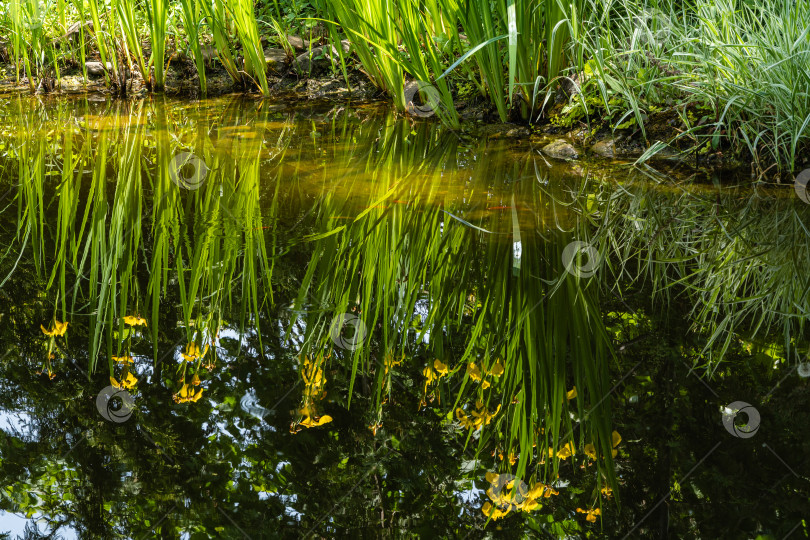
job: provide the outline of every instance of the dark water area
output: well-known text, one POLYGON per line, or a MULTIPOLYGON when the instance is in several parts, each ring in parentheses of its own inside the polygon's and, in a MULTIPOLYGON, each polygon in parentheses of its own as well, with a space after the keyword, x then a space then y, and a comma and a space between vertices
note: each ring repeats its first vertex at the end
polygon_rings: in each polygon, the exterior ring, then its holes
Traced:
POLYGON ((802 538, 810 535, 810 372, 807 319, 810 314, 810 206, 790 187, 753 183, 740 175, 603 161, 560 162, 544 157, 535 141, 502 139, 472 125, 455 132, 434 122, 398 117, 381 103, 347 105, 243 99, 117 101, 0 95, 0 534, 73 538, 802 538))

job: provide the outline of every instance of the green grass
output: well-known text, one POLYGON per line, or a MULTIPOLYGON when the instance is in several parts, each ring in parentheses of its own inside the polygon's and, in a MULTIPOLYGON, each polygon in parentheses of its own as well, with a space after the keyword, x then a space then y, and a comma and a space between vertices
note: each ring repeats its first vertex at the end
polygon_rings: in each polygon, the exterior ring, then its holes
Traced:
POLYGON ((17 81, 27 78, 30 89, 35 92, 43 79, 59 79, 74 46, 56 48, 52 43, 70 22, 89 16, 97 30, 81 37, 80 60, 92 57, 113 65, 107 84, 120 87, 124 68, 137 66, 149 82, 154 68, 154 92, 164 89, 168 42, 191 53, 204 95, 208 89, 203 49, 210 44, 216 49, 219 61, 239 86, 270 95, 261 39, 266 32, 277 34, 289 56, 293 53, 282 34, 295 27, 322 24, 341 55, 335 62, 348 81, 351 69, 360 68, 401 113, 415 112, 406 101, 415 80, 430 86, 420 94, 423 101, 439 96, 431 108, 444 123, 456 129, 460 121, 454 100, 473 89, 496 110, 500 121, 544 122, 565 98, 585 108, 584 125, 596 119, 601 127, 638 130, 649 149, 638 163, 643 163, 669 144, 686 156, 719 151, 753 163, 754 173, 789 179, 807 165, 804 153, 810 145, 810 71, 806 68, 810 51, 810 5, 807 0, 746 3, 736 0, 681 2, 673 0, 578 0, 574 2, 515 0, 429 0, 339 1, 301 7, 278 3, 258 9, 251 0, 147 0, 113 0, 109 6, 96 0, 54 0, 43 10, 35 0, 12 0, 0 17, 0 27, 7 39, 17 81), (677 134, 663 141, 649 135, 648 122, 656 115, 678 119, 677 134), (343 37, 352 40, 352 56, 346 56, 337 44, 343 37), (147 60, 139 38, 150 35, 151 55, 147 60), (298 13, 307 13, 305 20, 293 20, 298 13))

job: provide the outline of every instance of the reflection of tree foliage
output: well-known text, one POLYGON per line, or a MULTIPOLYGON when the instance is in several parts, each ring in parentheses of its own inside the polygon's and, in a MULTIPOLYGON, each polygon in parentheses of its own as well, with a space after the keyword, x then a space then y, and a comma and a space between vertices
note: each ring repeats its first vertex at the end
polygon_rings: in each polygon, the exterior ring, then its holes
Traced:
MULTIPOLYGON (((87 283, 90 265, 75 267, 60 253, 61 232, 87 208, 67 215, 52 203, 73 181, 64 177, 57 192, 42 167, 37 169, 43 204, 29 191, 17 191, 20 214, 0 213, 1 236, 10 248, 0 259, 0 277, 11 276, 0 291, 0 350, 10 352, 0 363, 0 410, 25 411, 31 418, 19 433, 0 433, 1 508, 47 515, 52 529, 69 524, 87 538, 144 537, 238 538, 349 537, 624 537, 692 537, 785 536, 806 512, 808 469, 797 456, 806 455, 807 387, 793 376, 769 393, 784 371, 774 371, 773 335, 732 342, 708 389, 688 367, 704 365, 705 336, 689 333, 688 306, 669 279, 691 275, 645 267, 644 248, 666 236, 669 246, 689 247, 696 219, 716 211, 714 200, 669 198, 664 190, 639 189, 634 198, 610 200, 623 219, 644 219, 642 228, 606 219, 615 251, 607 263, 622 285, 614 302, 607 272, 591 287, 554 273, 562 245, 598 226, 609 204, 585 189, 570 209, 536 188, 538 164, 531 155, 508 161, 493 157, 504 150, 424 124, 415 126, 363 111, 362 123, 344 113, 328 117, 315 110, 303 123, 283 113, 232 101, 208 117, 197 110, 165 107, 100 112, 82 104, 95 126, 128 127, 130 139, 108 133, 111 164, 142 175, 123 196, 107 179, 106 164, 86 180, 104 187, 107 198, 98 216, 111 220, 106 207, 148 212, 137 247, 121 265, 109 267, 115 290, 103 303, 87 283), (538 365, 548 372, 532 380, 546 393, 534 406, 497 387, 501 416, 474 437, 449 420, 471 353, 482 356, 482 381, 503 358, 510 390, 518 389, 538 365), (105 421, 96 411, 95 396, 108 382, 105 365, 124 339, 118 317, 137 310, 151 321, 144 339, 132 342, 139 378, 134 416, 120 425, 105 421), (529 482, 551 472, 567 483, 535 513, 514 513, 488 524, 481 510, 487 471, 515 472, 529 482), (171 397, 178 389, 175 356, 190 340, 222 334, 210 352, 217 364, 204 372, 205 396, 196 403, 174 404, 171 397), (290 435, 290 423, 302 402, 301 363, 307 356, 330 356, 323 368, 327 383, 320 406, 333 422, 290 435), (616 381, 618 404, 574 431, 575 455, 559 462, 546 459, 548 446, 565 444, 536 428, 573 425, 595 401, 595 388, 616 381), (617 450, 619 507, 599 497, 604 481, 580 450, 600 435, 610 455, 610 410, 624 440, 617 450), (202 189, 192 194, 175 191, 163 168, 175 147, 198 152, 215 171, 202 189), (372 339, 357 355, 332 348, 327 332, 333 314, 359 307, 372 327, 372 339), (718 406, 745 398, 763 413, 763 430, 752 440, 733 439, 720 426, 718 406), (54 317, 54 303, 71 321, 56 379, 36 374, 46 348, 38 325, 54 317), (425 370, 439 357, 454 372, 425 385, 425 370), (505 419, 523 413, 543 421, 516 433, 505 419), (526 314, 520 337, 494 353, 501 336, 526 314), (577 509, 602 504, 602 520, 591 526, 577 509), (261 420, 241 406, 248 393, 266 410, 261 420), (508 466, 510 449, 523 447, 529 464, 508 466), (141 121, 176 127, 156 135, 138 126, 141 121), (680 481, 718 441, 724 441, 686 481, 680 481), (516 267, 513 241, 521 232, 524 258, 516 267), (530 315, 526 312, 551 289, 557 294, 530 315), (9 256, 13 250, 36 249, 42 258, 9 256), (545 424, 548 405, 559 402, 557 419, 545 424), (134 162, 122 163, 141 142, 143 155, 134 162), (574 380, 579 397, 563 399, 574 380), (762 440, 798 473, 794 477, 762 440), (667 303, 650 303, 651 288, 667 303), (101 358, 91 376, 83 370, 101 358), (270 150, 255 141, 273 140, 270 150)), ((59 164, 57 142, 28 148, 41 163, 59 164)), ((554 198, 585 184, 552 170, 554 198)), ((458 402, 472 404, 484 385, 469 378, 458 402)), ((100 135, 94 132, 76 153, 89 164, 100 135)), ((1 178, 14 185, 16 172, 4 166, 1 178)), ((766 227, 749 219, 730 228, 766 227)), ((62 108, 59 120, 74 121, 69 108, 62 108)), ((72 186, 81 201, 88 184, 72 186)))

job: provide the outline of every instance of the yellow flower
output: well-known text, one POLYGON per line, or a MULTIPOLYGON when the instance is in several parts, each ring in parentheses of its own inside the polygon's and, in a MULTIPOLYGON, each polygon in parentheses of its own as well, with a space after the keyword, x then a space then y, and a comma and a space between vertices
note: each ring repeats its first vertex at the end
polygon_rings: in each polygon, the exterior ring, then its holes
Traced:
POLYGON ((585 510, 580 508, 577 508, 576 512, 586 514, 586 521, 593 523, 595 523, 597 516, 601 515, 601 509, 599 508, 585 510))
POLYGON ((404 356, 398 360, 395 359, 393 355, 389 353, 390 354, 386 354, 384 361, 384 372, 386 376, 392 368, 401 365, 404 358, 404 356))
POLYGON ((195 342, 190 342, 186 347, 186 351, 181 353, 183 359, 187 362, 191 362, 197 359, 204 357, 208 350, 210 346, 206 345, 204 350, 200 351, 200 349, 195 342))
POLYGON ((440 360, 436 359, 434 362, 434 368, 439 375, 439 377, 444 376, 448 374, 448 369, 447 365, 441 362, 440 360))
MULTIPOLYGON (((612 452, 612 456, 616 457, 618 452, 615 448, 621 443, 621 436, 615 429, 612 433, 612 444, 613 448, 612 452)), ((596 454, 594 444, 589 443, 584 446, 584 452, 590 459, 596 460, 596 454)))
POLYGON ((147 324, 146 320, 139 316, 132 315, 123 317, 123 321, 126 325, 133 326, 146 326, 147 324))
POLYGON ((192 385, 197 386, 201 385, 201 381, 197 373, 196 375, 196 372, 192 378, 192 385))
POLYGON ((203 389, 201 388, 195 393, 193 388, 186 384, 184 384, 178 393, 174 394, 173 398, 176 403, 195 402, 199 400, 203 393, 203 389))
POLYGON ((527 497, 530 499, 544 498, 548 498, 553 495, 557 495, 560 493, 558 491, 553 489, 552 486, 541 483, 543 482, 538 482, 532 486, 528 493, 527 497))
POLYGON ((467 374, 475 381, 481 381, 482 377, 481 371, 479 367, 474 363, 469 363, 467 370, 467 374))
POLYGON ((436 380, 436 374, 430 366, 424 368, 422 374, 426 377, 427 381, 427 384, 429 384, 436 380))
POLYGON ((542 504, 538 503, 536 499, 526 499, 522 504, 518 505, 521 510, 525 512, 531 512, 538 509, 542 508, 542 504))
POLYGON ((483 425, 488 425, 494 417, 500 411, 501 405, 499 404, 497 408, 493 413, 489 413, 480 400, 476 404, 477 410, 471 411, 471 414, 474 419, 473 422, 476 427, 480 427, 483 425))
POLYGON ((612 493, 613 493, 611 488, 607 486, 605 486, 600 490, 603 495, 607 498, 609 499, 612 497, 612 493))
POLYGON ((469 429, 476 427, 474 423, 466 414, 463 409, 457 407, 456 412, 456 416, 462 426, 469 429))
POLYGON ((189 384, 184 384, 178 393, 174 394, 173 398, 175 402, 179 402, 178 403, 187 401, 189 397, 189 384))
POLYGON ((568 401, 577 397, 577 390, 575 385, 572 389, 573 390, 568 391, 566 396, 568 401))
POLYGON ((111 357, 113 361, 119 364, 133 364, 134 360, 131 356, 127 355, 119 357, 115 355, 111 357))
POLYGON ((490 502, 486 502, 482 508, 483 513, 494 521, 507 515, 510 510, 510 506, 504 511, 499 510, 499 509, 494 507, 490 502))
MULTIPOLYGON (((572 442, 569 442, 558 450, 557 455, 558 458, 564 460, 570 457, 575 454, 575 449, 572 442)), ((550 447, 548 451, 550 457, 554 457, 554 453, 553 448, 550 447)))
POLYGON ((119 382, 112 376, 110 376, 110 382, 113 387, 120 389, 132 389, 137 385, 138 380, 131 372, 127 372, 126 377, 119 382))
POLYGON ((47 336, 51 337, 64 336, 67 330, 68 322, 61 322, 57 320, 54 320, 54 327, 50 330, 45 329, 44 326, 40 325, 42 332, 47 336))
POLYGON ((495 376, 496 377, 500 377, 504 372, 504 366, 501 360, 499 359, 498 359, 493 366, 489 372, 490 374, 495 376))
POLYGON ((313 421, 310 417, 306 417, 300 424, 301 425, 308 428, 319 426, 328 423, 332 421, 332 417, 328 415, 325 415, 313 421))
POLYGON ((618 453, 616 449, 615 448, 620 444, 622 440, 621 436, 618 432, 614 430, 612 433, 612 444, 613 448, 612 453, 612 457, 616 457, 618 453))

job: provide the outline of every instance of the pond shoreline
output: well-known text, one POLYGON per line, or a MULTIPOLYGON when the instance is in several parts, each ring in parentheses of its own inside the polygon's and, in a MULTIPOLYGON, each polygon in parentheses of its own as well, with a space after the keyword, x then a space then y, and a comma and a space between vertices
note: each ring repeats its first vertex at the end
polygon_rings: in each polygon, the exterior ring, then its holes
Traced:
MULTIPOLYGON (((548 113, 532 126, 517 118, 507 123, 500 122, 495 105, 479 96, 468 98, 456 97, 454 103, 463 124, 478 123, 482 132, 493 138, 521 140, 530 139, 541 143, 545 157, 562 161, 607 160, 635 163, 639 162, 662 163, 687 171, 699 168, 713 172, 732 171, 738 175, 744 167, 744 157, 735 157, 729 148, 696 152, 687 144, 677 145, 678 137, 682 130, 668 113, 653 114, 646 120, 643 131, 648 134, 646 142, 641 129, 610 129, 608 120, 596 116, 583 121, 566 112, 566 106, 572 99, 564 92, 559 92, 555 102, 548 107, 548 113), (655 143, 664 145, 651 156, 644 156, 655 143)), ((338 103, 379 101, 393 107, 384 93, 377 89, 361 70, 353 69, 348 72, 348 83, 341 74, 333 71, 328 58, 313 58, 308 65, 310 76, 299 73, 306 52, 297 57, 285 56, 282 49, 265 50, 269 66, 268 83, 274 99, 297 101, 317 100, 338 103)), ((127 82, 127 94, 118 93, 106 85, 100 61, 87 64, 97 64, 102 71, 85 82, 81 69, 77 65, 62 74, 58 83, 51 81, 52 88, 38 89, 35 95, 52 97, 83 94, 97 94, 107 99, 144 99, 154 95, 147 88, 137 70, 127 82)), ((201 99, 197 74, 191 58, 171 58, 166 71, 166 86, 163 94, 169 97, 195 101, 201 99)), ((213 66, 206 70, 208 85, 207 99, 236 93, 248 98, 262 99, 256 88, 245 88, 236 83, 221 66, 213 66)), ((5 80, 0 79, 0 92, 30 92, 26 77, 18 84, 8 83, 14 76, 11 64, 0 64, 0 71, 5 72, 5 80)), ((420 114, 413 120, 422 120, 424 116, 437 116, 420 114)), ((752 179, 758 176, 752 171, 752 179)))

